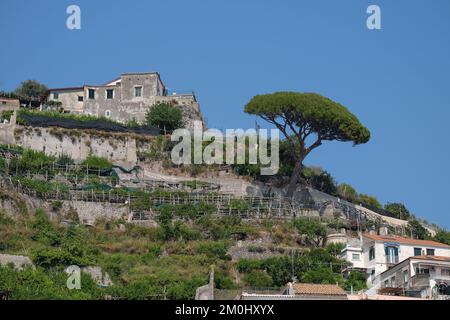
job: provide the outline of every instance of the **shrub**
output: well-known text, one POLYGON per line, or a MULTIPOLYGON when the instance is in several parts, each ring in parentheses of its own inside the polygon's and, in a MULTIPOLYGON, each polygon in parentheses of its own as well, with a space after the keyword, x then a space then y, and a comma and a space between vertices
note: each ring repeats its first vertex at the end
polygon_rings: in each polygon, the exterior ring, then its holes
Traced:
POLYGON ((244 276, 244 280, 247 285, 252 287, 259 288, 265 288, 272 287, 273 285, 272 277, 265 272, 263 271, 254 270, 244 276))
POLYGON ((400 219, 404 220, 408 220, 411 216, 410 212, 409 211, 404 204, 400 203, 387 203, 384 208, 386 210, 394 214, 394 216, 400 219))
POLYGON ((235 289, 236 287, 236 285, 231 277, 223 272, 220 271, 216 271, 214 275, 214 278, 215 288, 220 289, 235 289))
POLYGON ((2 123, 6 120, 8 122, 10 122, 10 120, 14 112, 13 110, 7 110, 0 112, 0 123, 2 123))
POLYGON ((14 181, 19 183, 23 186, 39 193, 43 194, 47 193, 58 192, 64 194, 68 193, 69 191, 69 187, 65 184, 49 182, 44 180, 37 180, 26 178, 13 178, 14 181))
POLYGON ((262 268, 263 264, 263 261, 259 260, 241 259, 243 260, 239 260, 236 266, 237 270, 242 273, 247 273, 253 270, 256 270, 262 268))
POLYGON ((342 284, 343 280, 342 276, 338 273, 333 272, 329 267, 317 267, 309 270, 302 274, 301 278, 301 282, 309 283, 324 284, 334 284, 338 283, 342 284))
POLYGON ((345 248, 345 244, 341 243, 329 243, 325 248, 326 251, 332 255, 336 257, 340 256, 341 251, 345 248))
POLYGON ((423 227, 421 223, 417 220, 413 218, 408 221, 407 228, 407 232, 412 234, 414 238, 423 240, 425 239, 429 239, 430 235, 427 229, 423 227))
POLYGON ((149 126, 156 126, 162 130, 166 130, 167 132, 171 132, 176 129, 180 128, 183 124, 182 119, 182 114, 180 109, 170 104, 164 103, 158 103, 150 108, 146 116, 146 121, 149 126))
POLYGON ((29 171, 36 172, 36 169, 43 167, 51 167, 55 161, 54 157, 46 155, 43 151, 37 151, 29 149, 25 149, 22 154, 22 156, 18 164, 19 168, 23 171, 29 171))
POLYGON ((108 159, 101 157, 100 157, 93 155, 89 155, 89 157, 82 162, 82 165, 86 166, 92 169, 101 169, 108 170, 112 169, 112 164, 108 159))
POLYGON ((50 268, 60 266, 64 267, 72 265, 84 266, 89 264, 89 261, 78 257, 73 256, 66 251, 58 249, 50 248, 52 249, 38 249, 34 251, 32 255, 33 261, 36 265, 47 269, 50 268))
POLYGON ((62 153, 56 160, 56 164, 60 166, 73 165, 75 163, 73 159, 72 159, 70 155, 62 153))
POLYGON ((31 223, 31 229, 33 230, 32 239, 39 242, 49 245, 55 246, 61 244, 61 235, 60 233, 49 219, 47 213, 41 209, 37 209, 34 218, 31 223))
POLYGON ((337 188, 337 195, 342 198, 347 200, 350 202, 354 202, 357 198, 358 194, 356 190, 350 185, 349 184, 341 183, 343 184, 339 184, 337 188))
POLYGON ((214 242, 208 241, 210 242, 203 242, 198 245, 195 251, 199 254, 204 254, 208 256, 209 257, 217 259, 227 259, 228 244, 227 243, 223 241, 218 242, 214 242))
POLYGON ((0 225, 13 225, 15 223, 13 219, 9 216, 6 213, 3 209, 0 209, 0 225))
POLYGON ((368 194, 359 194, 357 198, 357 202, 359 202, 363 204, 366 204, 381 210, 382 206, 379 202, 376 197, 367 195, 368 194))
POLYGON ((325 226, 321 223, 319 219, 309 218, 299 218, 294 221, 294 225, 297 229, 299 233, 305 237, 306 243, 308 245, 312 245, 316 247, 320 247, 323 241, 326 236, 326 230, 325 226))
POLYGON ((367 282, 366 276, 364 273, 356 271, 351 271, 349 275, 345 280, 343 288, 348 291, 352 290, 357 291, 363 290, 367 288, 367 282))
POLYGON ((434 238, 432 239, 435 241, 449 245, 450 245, 450 232, 449 232, 445 230, 439 230, 436 234, 434 238))
POLYGON ((231 199, 229 204, 227 206, 228 208, 237 210, 244 211, 251 209, 251 208, 250 204, 246 201, 241 199, 231 199))
POLYGON ((77 300, 98 299, 102 298, 102 291, 88 274, 81 272, 81 281, 82 285, 80 290, 69 290, 66 285, 67 275, 63 270, 45 270, 41 268, 34 269, 28 268, 22 271, 19 271, 12 268, 0 266, 0 292, 5 291, 10 291, 10 299, 17 300, 64 300, 73 299, 77 300))

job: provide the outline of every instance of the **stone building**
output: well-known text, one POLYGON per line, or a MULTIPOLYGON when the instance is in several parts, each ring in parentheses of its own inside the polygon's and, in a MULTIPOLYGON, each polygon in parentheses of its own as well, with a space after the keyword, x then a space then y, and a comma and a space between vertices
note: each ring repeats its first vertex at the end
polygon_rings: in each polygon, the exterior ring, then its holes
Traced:
POLYGON ((182 111, 185 127, 189 128, 193 128, 193 121, 198 120, 203 122, 199 104, 194 94, 177 94, 167 95, 167 91, 165 86, 157 72, 150 72, 146 73, 124 73, 119 77, 102 85, 84 85, 79 87, 61 88, 49 89, 47 100, 61 102, 63 111, 67 113, 94 115, 98 117, 105 117, 123 123, 133 120, 141 123, 145 120, 145 116, 150 107, 160 102, 170 103, 179 107, 182 111))
POLYGON ((18 99, 15 99, 0 97, 0 118, 5 112, 9 112, 14 111, 19 109, 20 105, 20 103, 18 99))

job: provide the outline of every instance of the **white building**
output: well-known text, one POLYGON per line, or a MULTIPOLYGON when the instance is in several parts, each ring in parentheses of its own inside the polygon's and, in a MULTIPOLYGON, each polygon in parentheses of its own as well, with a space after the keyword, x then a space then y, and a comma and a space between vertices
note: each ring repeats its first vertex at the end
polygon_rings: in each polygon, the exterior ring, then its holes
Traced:
POLYGON ((414 256, 406 259, 389 269, 380 274, 380 288, 379 292, 391 294, 412 296, 416 297, 432 299, 450 299, 450 257, 432 256, 414 256))
POLYGON ((450 258, 450 246, 430 240, 419 240, 402 237, 394 235, 388 235, 385 229, 380 235, 374 234, 364 234, 358 239, 353 239, 349 240, 346 247, 341 251, 341 258, 346 260, 352 263, 352 267, 348 268, 367 272, 369 285, 375 284, 379 284, 377 277, 383 272, 403 261, 411 257, 424 256, 433 256, 446 257, 450 258))

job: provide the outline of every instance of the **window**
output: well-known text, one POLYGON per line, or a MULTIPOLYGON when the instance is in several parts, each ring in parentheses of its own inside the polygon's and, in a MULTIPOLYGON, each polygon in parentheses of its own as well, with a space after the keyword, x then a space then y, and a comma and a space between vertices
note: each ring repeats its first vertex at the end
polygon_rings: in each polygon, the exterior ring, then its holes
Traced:
POLYGON ((396 279, 396 277, 394 276, 390 279, 391 287, 395 287, 396 279))
POLYGON ((105 113, 105 117, 110 118, 112 114, 110 110, 106 110, 105 113))
POLYGON ((420 248, 414 248, 414 256, 421 256, 422 254, 422 249, 420 248))
POLYGON ((106 98, 109 99, 113 99, 114 97, 114 90, 112 89, 107 89, 106 92, 106 98))
POLYGON ((375 248, 373 247, 371 247, 369 251, 369 259, 370 261, 374 259, 375 259, 375 248))
POLYGON ((442 269, 441 271, 441 275, 444 276, 450 276, 450 269, 442 269))
POLYGON ((352 255, 352 260, 360 260, 360 254, 354 253, 352 255))
POLYGON ((59 93, 53 93, 53 98, 54 100, 58 100, 59 98, 59 93))
POLYGON ((417 267, 416 270, 416 274, 429 274, 429 269, 423 268, 421 268, 417 267))
POLYGON ((83 102, 84 98, 83 96, 78 96, 78 100, 79 102, 83 102))
POLYGON ((88 95, 89 99, 95 99, 95 90, 93 89, 88 89, 88 95))
POLYGON ((386 246, 388 247, 385 247, 387 262, 387 263, 394 264, 398 263, 398 258, 399 260, 398 253, 398 247, 390 246, 386 246))
POLYGON ((404 270, 403 273, 403 278, 404 284, 407 284, 409 281, 409 275, 408 270, 404 270))
POLYGON ((426 255, 430 256, 434 256, 435 254, 435 250, 433 249, 426 249, 426 255))
POLYGON ((136 87, 135 88, 135 97, 141 97, 142 95, 142 87, 140 86, 136 87))

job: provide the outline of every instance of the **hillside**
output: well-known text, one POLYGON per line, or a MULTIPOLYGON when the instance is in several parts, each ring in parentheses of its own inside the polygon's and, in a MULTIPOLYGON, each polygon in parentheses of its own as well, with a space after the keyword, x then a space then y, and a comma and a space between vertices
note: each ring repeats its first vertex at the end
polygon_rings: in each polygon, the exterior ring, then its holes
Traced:
POLYGON ((1 185, 0 194, 0 253, 29 257, 35 267, 20 271, 5 267, 0 268, 0 291, 14 299, 193 299, 197 288, 207 283, 210 270, 214 266, 217 297, 235 295, 243 288, 279 288, 295 277, 300 282, 323 283, 338 283, 347 290, 365 289, 365 275, 355 273, 349 278, 344 278, 340 273, 349 263, 338 257, 343 245, 327 243, 327 235, 342 233, 342 228, 349 239, 387 222, 393 233, 407 234, 410 227, 406 221, 387 216, 344 201, 329 201, 337 199, 313 189, 308 189, 309 201, 287 202, 277 194, 282 191, 273 185, 268 193, 266 184, 247 177, 239 177, 229 168, 188 168, 168 167, 155 141, 148 153, 142 156, 139 165, 130 170, 114 164, 107 159, 91 156, 77 163, 67 155, 56 157, 16 146, 0 146, 1 185), (105 287, 97 286, 94 279, 83 273, 81 290, 69 291, 65 286, 64 268, 70 265, 85 267, 98 267, 111 278, 112 284, 105 287))

